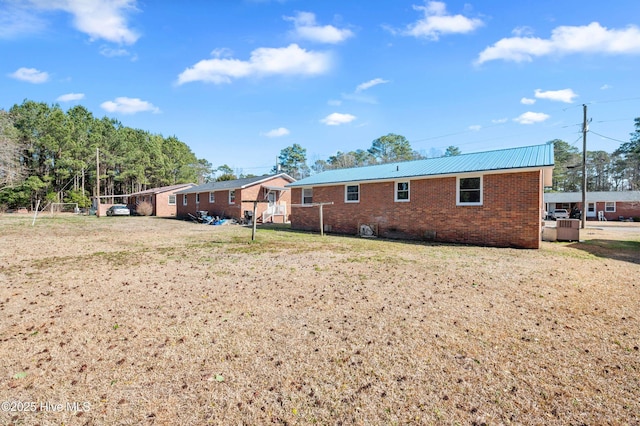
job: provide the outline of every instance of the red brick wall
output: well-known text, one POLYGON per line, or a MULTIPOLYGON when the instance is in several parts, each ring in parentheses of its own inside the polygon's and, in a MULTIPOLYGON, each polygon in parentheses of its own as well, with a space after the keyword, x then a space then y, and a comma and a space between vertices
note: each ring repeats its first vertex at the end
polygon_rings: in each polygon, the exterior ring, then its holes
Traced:
POLYGON ((177 205, 180 200, 181 203, 181 196, 176 196, 176 205, 169 205, 169 196, 175 194, 175 191, 170 191, 157 194, 155 198, 154 208, 155 210, 154 214, 159 217, 175 217, 177 212, 177 205))
MULTIPOLYGON (((367 183, 360 184, 360 203, 344 203, 344 185, 313 187, 313 202, 335 202, 323 207, 324 224, 330 226, 331 232, 351 234, 357 234, 359 224, 372 224, 378 226, 378 235, 391 238, 424 239, 425 235, 435 233, 435 241, 506 247, 539 248, 541 236, 542 196, 542 177, 539 171, 531 172, 483 175, 483 206, 456 206, 456 177, 414 180, 410 183, 410 202, 394 202, 395 182, 367 183)), ((319 207, 294 207, 291 216, 292 228, 302 230, 319 230, 319 207)), ((301 203, 301 188, 293 188, 291 196, 296 203, 301 203)))
POLYGON ((605 210, 606 202, 596 202, 596 214, 595 218, 589 218, 597 220, 599 211, 603 211, 606 219, 610 221, 613 220, 619 220, 619 217, 622 216, 626 219, 630 217, 640 217, 640 202, 616 202, 615 205, 616 212, 606 212, 605 210))
MULTIPOLYGON (((283 187, 290 182, 282 178, 276 178, 242 189, 237 189, 235 193, 235 204, 229 204, 229 190, 215 191, 215 199, 214 203, 209 203, 209 192, 204 192, 200 193, 200 201, 197 205, 195 194, 188 194, 188 206, 183 206, 182 199, 182 195, 177 195, 177 213, 179 217, 186 218, 188 213, 195 214, 196 211, 201 210, 208 211, 211 216, 228 217, 238 219, 244 216, 244 210, 253 210, 253 203, 244 200, 264 200, 264 194, 262 185, 271 186, 283 187)), ((286 202, 289 215, 291 211, 291 191, 285 191, 278 200, 286 202)), ((261 215, 263 211, 267 208, 267 203, 258 203, 258 215, 261 215)))

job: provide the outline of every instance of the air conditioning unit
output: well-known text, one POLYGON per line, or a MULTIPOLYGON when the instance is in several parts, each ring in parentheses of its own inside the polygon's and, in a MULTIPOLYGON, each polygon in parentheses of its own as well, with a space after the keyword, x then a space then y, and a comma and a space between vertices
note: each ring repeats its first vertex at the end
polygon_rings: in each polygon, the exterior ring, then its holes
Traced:
POLYGON ((557 231, 557 235, 556 237, 558 241, 579 241, 580 225, 580 220, 576 219, 558 219, 556 223, 557 231))
POLYGON ((377 224, 365 224, 361 223, 358 227, 358 235, 362 237, 374 237, 378 235, 378 228, 377 224))

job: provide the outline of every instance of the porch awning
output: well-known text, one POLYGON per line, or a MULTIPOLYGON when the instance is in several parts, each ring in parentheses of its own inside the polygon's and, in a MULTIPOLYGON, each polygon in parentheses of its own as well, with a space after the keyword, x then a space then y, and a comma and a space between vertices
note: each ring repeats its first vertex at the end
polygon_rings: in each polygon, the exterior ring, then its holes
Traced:
POLYGON ((270 191, 286 191, 290 190, 290 188, 274 186, 269 186, 263 185, 263 187, 270 191))

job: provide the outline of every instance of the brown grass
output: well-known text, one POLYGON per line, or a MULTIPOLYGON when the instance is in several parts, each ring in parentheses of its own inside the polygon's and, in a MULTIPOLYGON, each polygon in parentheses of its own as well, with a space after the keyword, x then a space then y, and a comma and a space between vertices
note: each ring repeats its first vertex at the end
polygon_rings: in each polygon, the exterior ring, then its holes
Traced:
POLYGON ((36 412, 0 412, 0 424, 53 425, 153 424, 157 425, 256 424, 470 424, 591 425, 640 423, 640 230, 633 228, 619 234, 613 229, 589 229, 584 243, 544 243, 540 251, 409 243, 298 233, 275 229, 259 229, 256 242, 249 242, 251 230, 237 226, 211 226, 146 217, 42 217, 31 227, 31 217, 0 216, 0 401, 36 403, 36 412), (87 401, 86 410, 47 411, 46 403, 59 404, 87 401))

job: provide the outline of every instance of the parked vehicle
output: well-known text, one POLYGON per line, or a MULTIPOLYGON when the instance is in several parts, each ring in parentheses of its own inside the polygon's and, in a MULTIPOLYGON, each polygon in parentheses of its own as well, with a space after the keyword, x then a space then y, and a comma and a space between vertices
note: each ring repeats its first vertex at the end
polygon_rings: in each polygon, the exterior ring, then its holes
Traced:
POLYGON ((552 220, 563 219, 569 219, 569 212, 565 209, 555 209, 551 214, 551 216, 552 220))
POLYGON ((131 213, 129 209, 126 205, 114 205, 110 207, 109 207, 106 212, 107 216, 129 216, 131 213))

